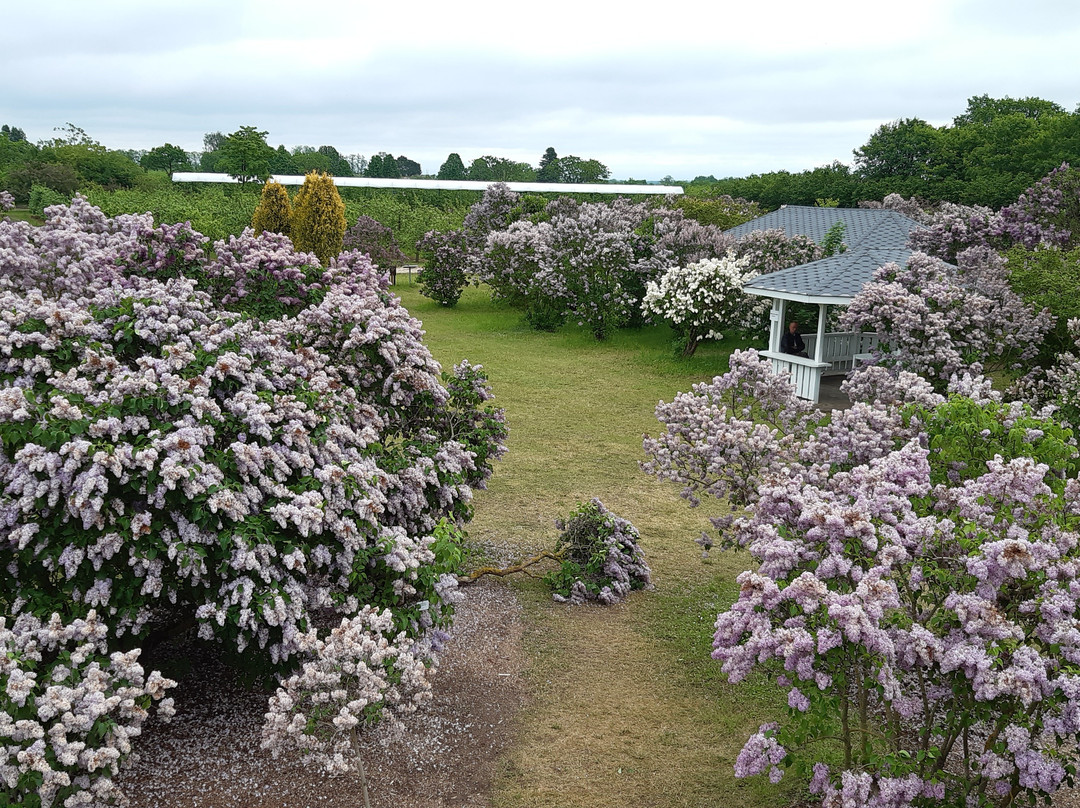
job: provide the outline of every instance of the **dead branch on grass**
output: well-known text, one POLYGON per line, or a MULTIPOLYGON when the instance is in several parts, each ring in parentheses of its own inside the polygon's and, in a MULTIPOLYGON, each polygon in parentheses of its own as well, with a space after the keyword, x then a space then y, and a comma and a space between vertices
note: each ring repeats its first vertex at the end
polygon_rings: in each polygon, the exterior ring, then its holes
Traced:
POLYGON ((481 567, 467 575, 458 576, 458 585, 467 585, 473 583, 484 575, 493 575, 499 577, 505 577, 513 574, 522 573, 531 577, 542 577, 532 573, 529 568, 544 560, 549 559, 561 562, 565 557, 565 549, 558 552, 544 551, 518 564, 503 568, 489 566, 481 567))

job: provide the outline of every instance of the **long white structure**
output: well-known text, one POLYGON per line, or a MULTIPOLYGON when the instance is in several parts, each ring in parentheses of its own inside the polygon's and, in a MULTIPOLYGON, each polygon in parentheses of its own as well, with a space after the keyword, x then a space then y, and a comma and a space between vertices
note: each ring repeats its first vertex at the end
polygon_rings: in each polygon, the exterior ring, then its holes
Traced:
MULTIPOLYGON (((682 195, 682 187, 662 185, 508 182, 507 186, 515 192, 584 193, 634 195, 682 195)), ((482 191, 494 183, 483 181, 463 181, 428 179, 398 179, 343 177, 333 177, 334 184, 340 187, 357 187, 435 190, 467 190, 482 191)), ((172 174, 173 182, 236 183, 236 179, 225 173, 195 172, 176 172, 172 174)), ((306 178, 302 175, 273 175, 269 178, 282 185, 301 186, 306 178)))

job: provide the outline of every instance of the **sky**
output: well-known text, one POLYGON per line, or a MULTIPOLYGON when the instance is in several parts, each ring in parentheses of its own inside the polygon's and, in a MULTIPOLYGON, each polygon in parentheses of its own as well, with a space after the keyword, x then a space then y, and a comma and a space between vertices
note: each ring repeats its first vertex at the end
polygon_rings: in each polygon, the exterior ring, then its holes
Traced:
POLYGON ((604 162, 615 179, 725 177, 853 162, 853 153, 884 123, 911 116, 946 126, 974 95, 1040 97, 1074 111, 1080 101, 1080 3, 1068 0, 923 0, 879 4, 865 0, 751 2, 663 0, 655 5, 566 0, 530 4, 491 0, 378 2, 355 0, 51 0, 47 3, 6 2, 0 14, 0 122, 22 128, 32 142, 47 139, 70 121, 110 149, 147 149, 167 143, 201 151, 204 133, 257 126, 272 146, 333 145, 344 154, 389 152, 419 161, 426 173, 435 173, 451 151, 466 162, 488 154, 537 165, 546 148, 604 162))

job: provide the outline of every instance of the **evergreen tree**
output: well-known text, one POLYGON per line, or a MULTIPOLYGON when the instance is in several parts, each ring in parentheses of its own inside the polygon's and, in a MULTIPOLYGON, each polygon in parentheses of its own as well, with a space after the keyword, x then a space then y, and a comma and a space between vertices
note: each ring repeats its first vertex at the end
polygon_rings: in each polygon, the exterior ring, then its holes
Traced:
POLYGON ((291 221, 291 238, 299 251, 314 252, 324 267, 341 252, 346 225, 344 204, 331 177, 326 173, 312 172, 306 175, 305 181, 296 198, 291 221))
POLYGON ((458 153, 451 153, 439 169, 437 179, 444 180, 466 180, 466 170, 462 160, 458 153))
POLYGON ((286 235, 290 235, 292 211, 287 191, 283 186, 274 181, 269 181, 264 185, 260 201, 254 212, 252 223, 253 229, 258 233, 265 231, 277 232, 286 235))
POLYGON ((548 147, 545 152, 540 161, 537 173, 537 182, 560 182, 562 179, 562 173, 559 159, 556 152, 553 147, 548 147))

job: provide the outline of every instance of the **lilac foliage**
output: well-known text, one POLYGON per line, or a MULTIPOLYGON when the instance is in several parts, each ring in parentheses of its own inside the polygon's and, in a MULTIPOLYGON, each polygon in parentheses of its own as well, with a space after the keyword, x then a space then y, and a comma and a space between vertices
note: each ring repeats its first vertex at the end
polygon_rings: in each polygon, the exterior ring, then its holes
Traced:
MULTIPOLYGON (((207 257, 199 234, 152 225, 149 217, 107 218, 78 197, 69 208, 52 208, 46 225, 33 231, 21 223, 0 222, 0 435, 4 449, 0 462, 0 562, 7 571, 7 606, 13 630, 60 611, 65 621, 100 615, 104 642, 194 620, 200 636, 259 653, 282 667, 295 663, 316 613, 353 617, 366 605, 391 612, 396 630, 418 642, 449 624, 456 583, 446 525, 470 517, 472 491, 483 486, 504 446, 506 430, 480 369, 464 363, 445 375, 423 343, 421 326, 387 291, 386 280, 362 253, 342 253, 285 317, 262 319, 224 310, 201 286, 226 277, 231 290, 243 279, 249 298, 281 290, 274 274, 303 261, 279 235, 247 236, 217 245, 219 256, 207 257)), ((9 685, 0 721, 18 714, 9 685)))
MULTIPOLYGON (((748 549, 757 567, 738 576, 738 600, 716 622, 713 655, 735 683, 762 665, 781 669, 790 709, 786 722, 765 725, 751 736, 735 763, 738 777, 767 772, 774 783, 799 757, 792 752, 833 746, 832 765, 814 764, 810 788, 828 806, 999 806, 1039 800, 1067 783, 1077 754, 1072 741, 1080 727, 1080 511, 1076 445, 1048 414, 999 400, 983 379, 957 378, 954 393, 947 401, 925 389, 908 397, 921 401, 901 408, 881 401, 856 405, 813 430, 778 430, 762 422, 755 434, 746 423, 751 406, 719 407, 707 388, 657 410, 668 437, 646 443, 651 473, 680 482, 692 500, 707 491, 745 508, 725 522, 729 543, 748 549)), ((747 356, 708 388, 753 391, 762 373, 747 356)), ((784 391, 765 389, 764 415, 785 410, 784 391)), ((799 406, 789 385, 786 405, 799 406)))
POLYGON ((879 361, 926 377, 941 392, 951 376, 968 369, 983 370, 1014 367, 1036 355, 1041 341, 1053 322, 1049 312, 1036 312, 1009 288, 1003 258, 988 248, 971 248, 959 255, 957 268, 921 253, 913 253, 906 268, 890 263, 878 269, 840 317, 840 327, 846 330, 876 332, 879 337, 879 361))

